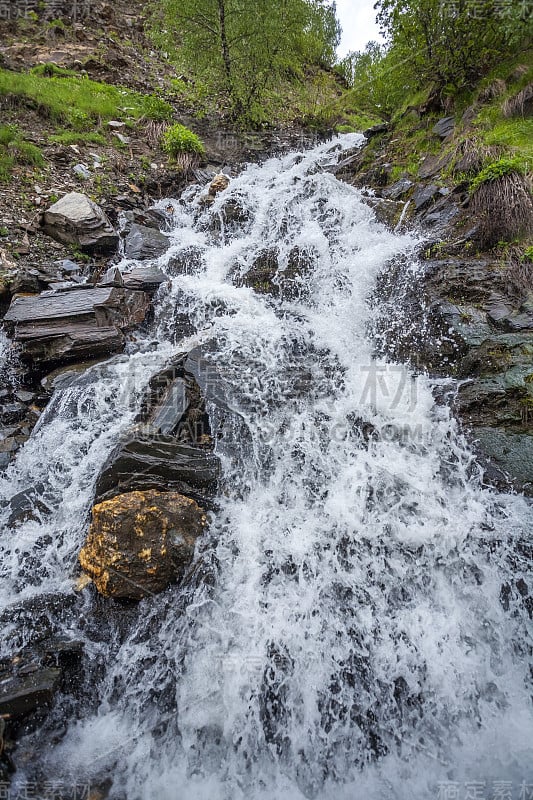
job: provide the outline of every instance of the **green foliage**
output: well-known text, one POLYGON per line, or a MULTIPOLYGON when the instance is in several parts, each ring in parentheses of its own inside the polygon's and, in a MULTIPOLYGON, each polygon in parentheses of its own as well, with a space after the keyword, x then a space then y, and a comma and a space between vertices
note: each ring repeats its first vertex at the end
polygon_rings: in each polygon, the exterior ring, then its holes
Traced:
POLYGON ((40 167, 44 165, 44 158, 39 148, 32 143, 25 140, 23 135, 16 126, 6 125, 0 125, 0 183, 4 183, 8 181, 11 175, 13 168, 17 165, 24 165, 40 167))
POLYGON ((46 77, 80 77, 80 73, 73 70, 70 70, 59 66, 53 62, 46 63, 35 65, 30 71, 30 74, 46 77))
POLYGON ((427 83, 433 83, 436 91, 442 98, 448 94, 455 94, 458 89, 471 86, 504 56, 517 50, 531 35, 531 22, 528 18, 525 4, 517 3, 498 4, 491 0, 462 0, 458 2, 443 2, 439 0, 377 0, 375 7, 382 30, 405 63, 414 79, 422 86, 427 83))
POLYGON ((507 175, 516 174, 524 175, 525 167, 523 160, 518 157, 511 158, 505 157, 485 166, 474 179, 470 182, 470 191, 472 194, 478 190, 481 185, 492 182, 507 175))
POLYGON ((185 173, 197 166, 201 158, 205 153, 205 148, 200 138, 186 127, 180 124, 176 124, 166 129, 162 136, 161 145, 163 150, 167 153, 178 168, 185 173))
POLYGON ((151 95, 146 96, 139 93, 108 84, 96 82, 82 76, 74 76, 54 73, 53 78, 33 73, 16 73, 0 68, 0 96, 12 96, 33 104, 43 113, 55 120, 69 126, 78 131, 84 131, 93 128, 95 124, 115 118, 124 120, 146 118, 157 120, 169 119, 172 114, 172 107, 161 99, 151 95))
POLYGON ((533 246, 526 248, 523 255, 523 260, 528 262, 533 263, 533 246))
POLYGON ((395 47, 388 49, 375 42, 369 42, 364 51, 351 53, 339 64, 338 70, 351 89, 348 95, 353 105, 361 113, 369 114, 382 120, 390 120, 395 111, 402 103, 406 96, 413 91, 414 82, 408 70, 405 70, 400 51, 395 47))
POLYGON ((265 119, 264 104, 270 93, 277 90, 281 81, 290 75, 295 79, 302 76, 306 65, 313 64, 332 67, 340 34, 334 5, 327 0, 265 0, 259 4, 251 0, 163 0, 157 7, 164 18, 156 17, 153 27, 153 37, 172 57, 184 74, 193 79, 194 85, 206 86, 210 97, 224 96, 229 104, 228 110, 234 117, 258 123, 265 119))
POLYGON ((165 130, 162 137, 162 149, 172 157, 175 157, 182 153, 191 153, 201 155, 205 155, 205 148, 200 138, 185 126, 180 124, 175 124, 165 130))

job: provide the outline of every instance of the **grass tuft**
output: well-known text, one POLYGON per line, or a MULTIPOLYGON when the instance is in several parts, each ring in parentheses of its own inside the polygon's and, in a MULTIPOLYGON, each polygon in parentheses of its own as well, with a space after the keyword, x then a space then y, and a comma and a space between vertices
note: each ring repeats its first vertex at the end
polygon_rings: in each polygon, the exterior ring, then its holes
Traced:
POLYGON ((6 183, 10 178, 13 170, 16 165, 24 165, 40 167, 44 165, 44 158, 40 149, 32 143, 25 140, 23 135, 16 126, 8 125, 0 125, 0 183, 6 183))
POLYGON ((494 165, 489 165, 472 184, 471 208, 478 220, 479 226, 478 233, 481 246, 490 247, 501 241, 511 241, 533 235, 533 204, 529 182, 525 175, 515 167, 513 169, 508 163, 503 169, 502 162, 511 160, 502 159, 494 165))
POLYGON ((533 116, 533 83, 530 83, 516 95, 506 100, 502 107, 503 115, 507 118, 533 116))

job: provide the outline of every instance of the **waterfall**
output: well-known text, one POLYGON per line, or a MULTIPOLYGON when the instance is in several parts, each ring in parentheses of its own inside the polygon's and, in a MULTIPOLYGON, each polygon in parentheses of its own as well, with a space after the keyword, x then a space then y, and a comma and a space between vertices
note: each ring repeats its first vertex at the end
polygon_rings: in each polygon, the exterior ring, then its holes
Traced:
MULTIPOLYGON (((173 206, 172 248, 158 262, 173 280, 159 295, 153 327, 126 354, 90 369, 56 394, 16 461, 0 479, 2 518, 0 599, 4 607, 52 594, 73 598, 77 555, 84 539, 96 476, 110 449, 134 417, 142 388, 175 352, 204 345, 247 436, 215 444, 223 464, 224 484, 208 529, 197 547, 196 559, 209 578, 171 589, 124 612, 129 621, 122 632, 86 620, 105 617, 105 604, 75 595, 75 613, 64 614, 57 625, 85 643, 86 699, 62 736, 39 745, 20 782, 37 774, 51 780, 85 779, 96 787, 110 780, 110 798, 173 800, 414 799, 465 797, 472 783, 490 800, 499 781, 508 783, 517 799, 522 783, 533 784, 530 620, 516 582, 532 583, 527 574, 532 515, 526 499, 481 488, 480 471, 448 408, 434 402, 431 379, 375 357, 369 332, 376 309, 369 301, 378 275, 392 259, 401 256, 416 274, 416 237, 391 233, 377 221, 358 190, 337 180, 329 169, 342 152, 360 144, 362 136, 348 135, 310 150, 248 166, 208 208, 202 202, 206 187, 192 186, 173 206), (274 295, 245 286, 245 277, 264 254, 275 252, 278 268, 274 295), (9 526, 9 499, 31 487, 38 500, 33 518, 9 526), (296 251, 301 270, 290 271, 296 251)), ((28 633, 7 622, 1 644, 4 652, 28 633)))

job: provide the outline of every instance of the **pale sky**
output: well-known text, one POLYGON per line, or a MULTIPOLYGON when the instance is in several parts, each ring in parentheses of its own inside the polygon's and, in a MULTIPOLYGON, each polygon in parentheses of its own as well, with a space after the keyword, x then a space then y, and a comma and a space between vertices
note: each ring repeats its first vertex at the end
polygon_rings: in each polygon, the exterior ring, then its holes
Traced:
POLYGON ((373 7, 375 0, 336 0, 337 12, 343 31, 342 39, 338 52, 340 59, 350 51, 363 50, 367 42, 373 40, 380 40, 379 30, 375 22, 376 13, 373 7))

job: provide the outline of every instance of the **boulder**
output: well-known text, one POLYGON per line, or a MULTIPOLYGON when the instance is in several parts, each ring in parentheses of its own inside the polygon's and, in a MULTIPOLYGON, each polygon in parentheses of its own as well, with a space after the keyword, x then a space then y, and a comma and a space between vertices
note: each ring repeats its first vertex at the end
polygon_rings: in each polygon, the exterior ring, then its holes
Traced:
POLYGON ((169 282, 168 276, 156 266, 148 264, 139 264, 129 271, 123 274, 122 279, 126 288, 145 292, 150 294, 154 294, 162 284, 169 282))
POLYGON ((236 284, 250 287, 260 294, 269 294, 276 297, 281 296, 285 299, 291 300, 299 298, 305 288, 304 276, 312 268, 313 260, 313 255, 301 248, 295 246, 289 254, 285 265, 280 264, 279 253, 276 248, 266 248, 259 253, 248 270, 236 279, 236 284))
POLYGON ((450 134, 452 134, 455 128, 455 120, 453 116, 449 116, 439 120, 434 126, 432 130, 433 133, 438 136, 442 139, 446 139, 450 134))
POLYGON ((511 486, 529 496, 533 496, 533 436, 531 432, 510 431, 496 427, 485 426, 474 428, 473 434, 479 458, 484 466, 488 469, 487 481, 507 490, 511 486))
POLYGON ((125 229, 127 233, 134 223, 160 231, 160 229, 168 225, 171 214, 168 214, 157 208, 151 208, 142 211, 136 210, 127 210, 123 215, 125 222, 125 229))
POLYGON ((80 563, 83 569, 94 581, 97 589, 101 594, 118 599, 138 600, 162 591, 182 576, 193 558, 196 540, 203 532, 207 521, 205 513, 195 501, 176 492, 162 492, 151 490, 143 492, 136 491, 120 495, 95 506, 92 513, 92 522, 86 542, 80 554, 80 563))
POLYGON ((21 346, 23 359, 33 362, 46 363, 75 359, 81 360, 120 351, 124 344, 123 332, 131 329, 143 321, 149 308, 149 296, 143 292, 109 286, 110 287, 76 289, 71 291, 55 291, 27 297, 18 297, 13 300, 4 320, 9 332, 21 346))
POLYGON ((101 208, 85 195, 77 192, 71 192, 52 205, 44 214, 43 221, 43 230, 54 239, 65 244, 72 244, 87 252, 111 253, 116 250, 119 239, 108 218, 101 208))
POLYGON ((0 682, 0 717, 5 715, 11 718, 19 718, 51 705, 60 680, 61 672, 59 668, 40 668, 36 667, 35 672, 25 675, 13 675, 0 682))
POLYGON ((229 186, 230 180, 228 176, 223 173, 220 173, 213 179, 209 187, 208 194, 213 197, 220 192, 225 190, 229 186))
POLYGON ((409 219, 409 215, 410 208, 406 208, 406 203, 402 201, 396 201, 371 196, 361 198, 374 212, 376 219, 390 230, 394 232, 401 219, 404 223, 409 219))
POLYGON ((154 259, 157 258, 166 252, 170 245, 169 238, 165 235, 152 227, 134 223, 131 226, 126 236, 125 245, 125 254, 126 258, 134 260, 154 259))
POLYGON ((370 139, 388 132, 390 129, 389 123, 379 123, 365 130, 363 134, 365 138, 370 139))
POLYGON ((131 429, 127 435, 111 453, 102 470, 96 486, 96 501, 109 498, 125 492, 150 488, 163 490, 168 489, 192 496, 204 503, 216 487, 220 474, 220 462, 214 454, 206 450, 156 435, 149 436, 143 426, 131 429))
MULTIPOLYGON (((161 491, 172 490, 192 497, 205 505, 217 487, 220 475, 220 461, 214 454, 209 420, 205 407, 205 395, 199 384, 205 378, 202 365, 189 354, 183 353, 176 356, 168 367, 153 376, 142 398, 138 416, 105 462, 96 485, 95 502, 100 502, 133 490, 157 489, 161 491)), ((210 402, 214 404, 213 392, 209 391, 210 402)), ((207 383, 214 383, 207 374, 207 383)))
POLYGON ((412 190, 414 184, 409 178, 402 178, 382 191, 383 196, 391 200, 399 200, 412 190))
POLYGON ((440 191, 438 186, 431 184, 430 185, 417 187, 412 197, 413 203, 414 201, 416 211, 419 212, 423 210, 433 203, 439 195, 440 191))

